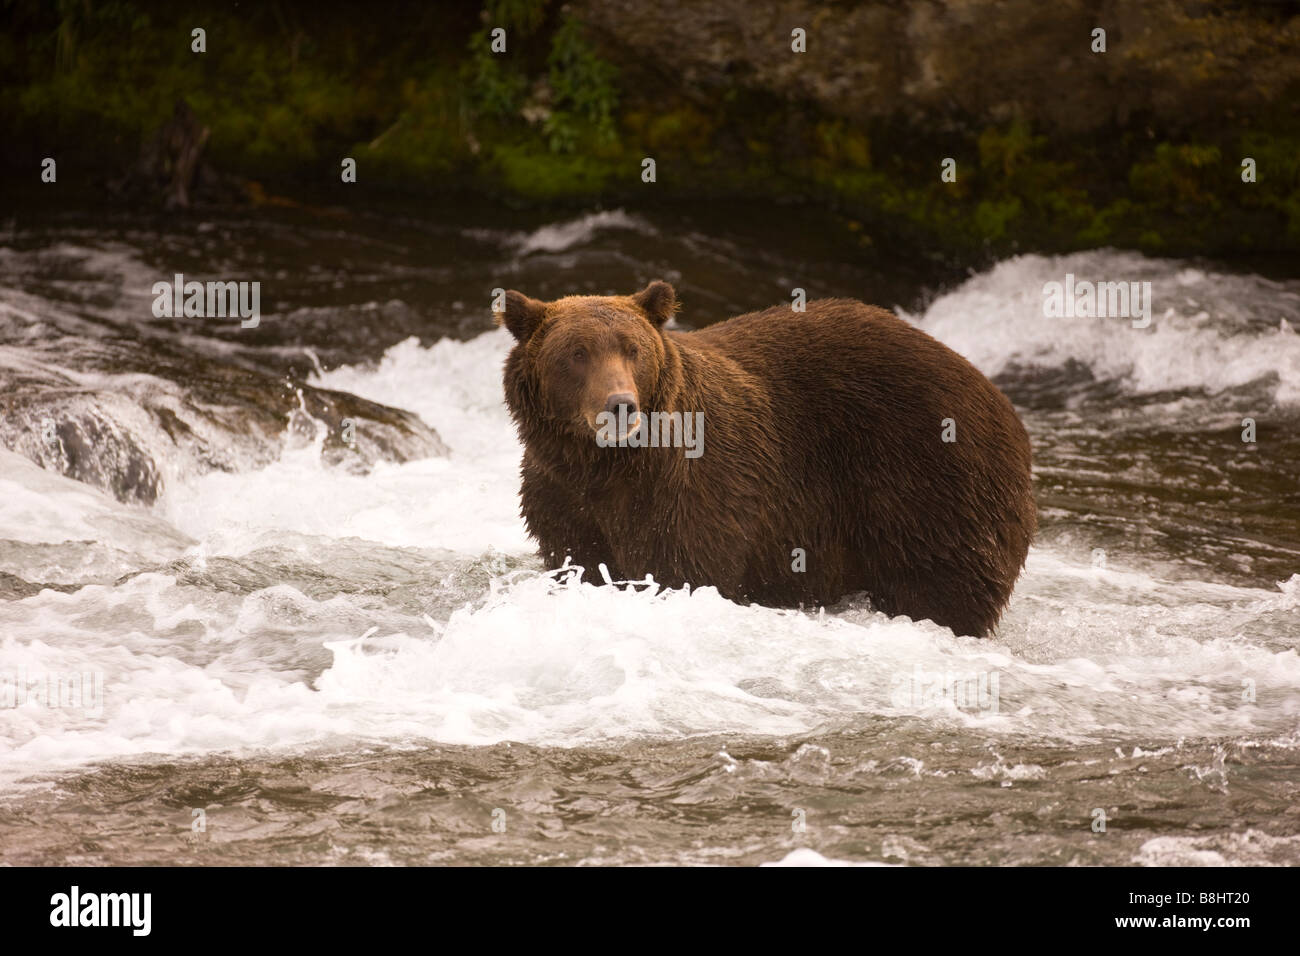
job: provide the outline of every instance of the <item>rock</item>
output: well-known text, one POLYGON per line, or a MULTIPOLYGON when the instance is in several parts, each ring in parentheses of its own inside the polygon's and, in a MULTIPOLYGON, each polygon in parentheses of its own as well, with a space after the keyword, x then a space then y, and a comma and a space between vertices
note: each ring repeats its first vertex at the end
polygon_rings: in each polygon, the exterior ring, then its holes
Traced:
POLYGON ((817 3, 806 0, 717 0, 705 6, 681 0, 642 4, 627 0, 579 0, 574 10, 602 41, 614 62, 652 74, 657 82, 716 98, 738 85, 792 101, 810 101, 825 112, 855 120, 901 117, 974 128, 1018 118, 1061 132, 1078 133, 1149 118, 1172 130, 1248 112, 1280 99, 1300 78, 1300 17, 1288 17, 1283 7, 1236 5, 1224 8, 1188 0, 1156 0, 1140 4, 1078 0, 931 0, 915 3, 817 3), (807 54, 791 52, 791 31, 797 26, 807 30, 807 54), (1106 29, 1107 52, 1091 52, 1092 29, 1106 29))

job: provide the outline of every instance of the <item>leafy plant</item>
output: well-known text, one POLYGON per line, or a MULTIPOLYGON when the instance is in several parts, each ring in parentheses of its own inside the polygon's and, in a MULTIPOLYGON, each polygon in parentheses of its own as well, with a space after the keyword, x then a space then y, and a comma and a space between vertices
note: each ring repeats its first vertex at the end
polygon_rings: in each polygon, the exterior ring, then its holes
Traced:
POLYGON ((613 116, 618 100, 616 67, 598 56, 584 38, 581 25, 576 19, 566 15, 554 35, 548 62, 548 80, 553 96, 553 108, 543 127, 553 152, 572 152, 585 132, 603 144, 613 143, 617 137, 613 116))

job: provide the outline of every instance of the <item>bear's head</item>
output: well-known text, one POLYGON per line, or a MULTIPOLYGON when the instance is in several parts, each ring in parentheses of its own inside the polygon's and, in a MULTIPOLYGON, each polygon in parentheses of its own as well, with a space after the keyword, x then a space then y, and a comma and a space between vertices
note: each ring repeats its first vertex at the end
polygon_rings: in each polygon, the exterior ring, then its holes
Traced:
POLYGON ((642 411, 661 410, 667 397, 660 386, 675 359, 661 329, 677 307, 675 291, 667 282, 653 281, 641 292, 628 296, 570 296, 550 302, 538 301, 512 290, 505 293, 505 309, 498 317, 517 341, 507 362, 505 376, 507 402, 516 421, 526 429, 542 426, 556 427, 574 436, 592 441, 612 420, 626 422, 626 428, 614 431, 615 439, 636 428, 642 411))

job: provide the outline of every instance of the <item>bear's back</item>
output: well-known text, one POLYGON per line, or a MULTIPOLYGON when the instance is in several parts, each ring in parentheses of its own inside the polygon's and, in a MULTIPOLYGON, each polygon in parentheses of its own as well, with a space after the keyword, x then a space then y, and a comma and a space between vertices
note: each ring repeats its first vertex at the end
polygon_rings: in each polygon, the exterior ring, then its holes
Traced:
MULTIPOLYGON (((887 311, 850 300, 820 300, 798 314, 786 306, 743 315, 699 331, 673 334, 673 340, 700 360, 714 384, 701 396, 723 404, 729 367, 760 384, 764 391, 762 441, 748 453, 775 464, 786 498, 771 505, 780 510, 781 536, 794 544, 809 541, 820 554, 831 591, 888 582, 877 594, 881 608, 895 614, 901 608, 951 624, 961 633, 985 633, 1009 595, 1035 527, 1029 439, 1009 400, 967 359, 887 311), (933 597, 927 574, 944 581, 947 596, 933 597)), ((775 549, 768 568, 755 572, 765 589, 788 577, 775 549)), ((745 426, 732 418, 712 430, 745 426)))
MULTIPOLYGON (((698 331, 673 334, 673 339, 722 371, 729 363, 763 383, 792 436, 826 424, 841 426, 848 419, 858 421, 890 446, 921 439, 914 429, 938 436, 942 419, 952 419, 982 445, 997 443, 1027 469, 1029 462, 1028 440, 1008 400, 968 360, 888 311, 852 300, 813 300, 801 314, 783 306, 739 316, 698 331)), ((965 448, 948 449, 960 457, 973 449, 969 442, 965 448)))

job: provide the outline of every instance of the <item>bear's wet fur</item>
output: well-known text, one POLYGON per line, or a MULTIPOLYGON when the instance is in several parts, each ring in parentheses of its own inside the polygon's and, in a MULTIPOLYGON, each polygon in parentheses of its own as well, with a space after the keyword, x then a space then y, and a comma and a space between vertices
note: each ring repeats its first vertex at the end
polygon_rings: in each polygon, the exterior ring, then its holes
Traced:
POLYGON ((634 296, 573 296, 546 303, 507 291, 501 319, 516 339, 503 374, 507 403, 523 444, 521 510, 548 569, 559 568, 567 557, 597 583, 602 562, 614 580, 640 580, 648 573, 662 586, 712 586, 729 599, 775 606, 817 606, 863 590, 886 614, 933 620, 959 634, 985 636, 995 626, 1021 570, 1036 526, 1028 435, 1007 398, 967 360, 886 310, 845 299, 811 301, 801 313, 786 305, 748 314, 693 332, 664 330, 678 303, 671 285, 656 281, 634 296), (679 447, 605 447, 597 441, 598 416, 622 404, 627 412, 703 412, 703 454, 692 459, 679 447))

